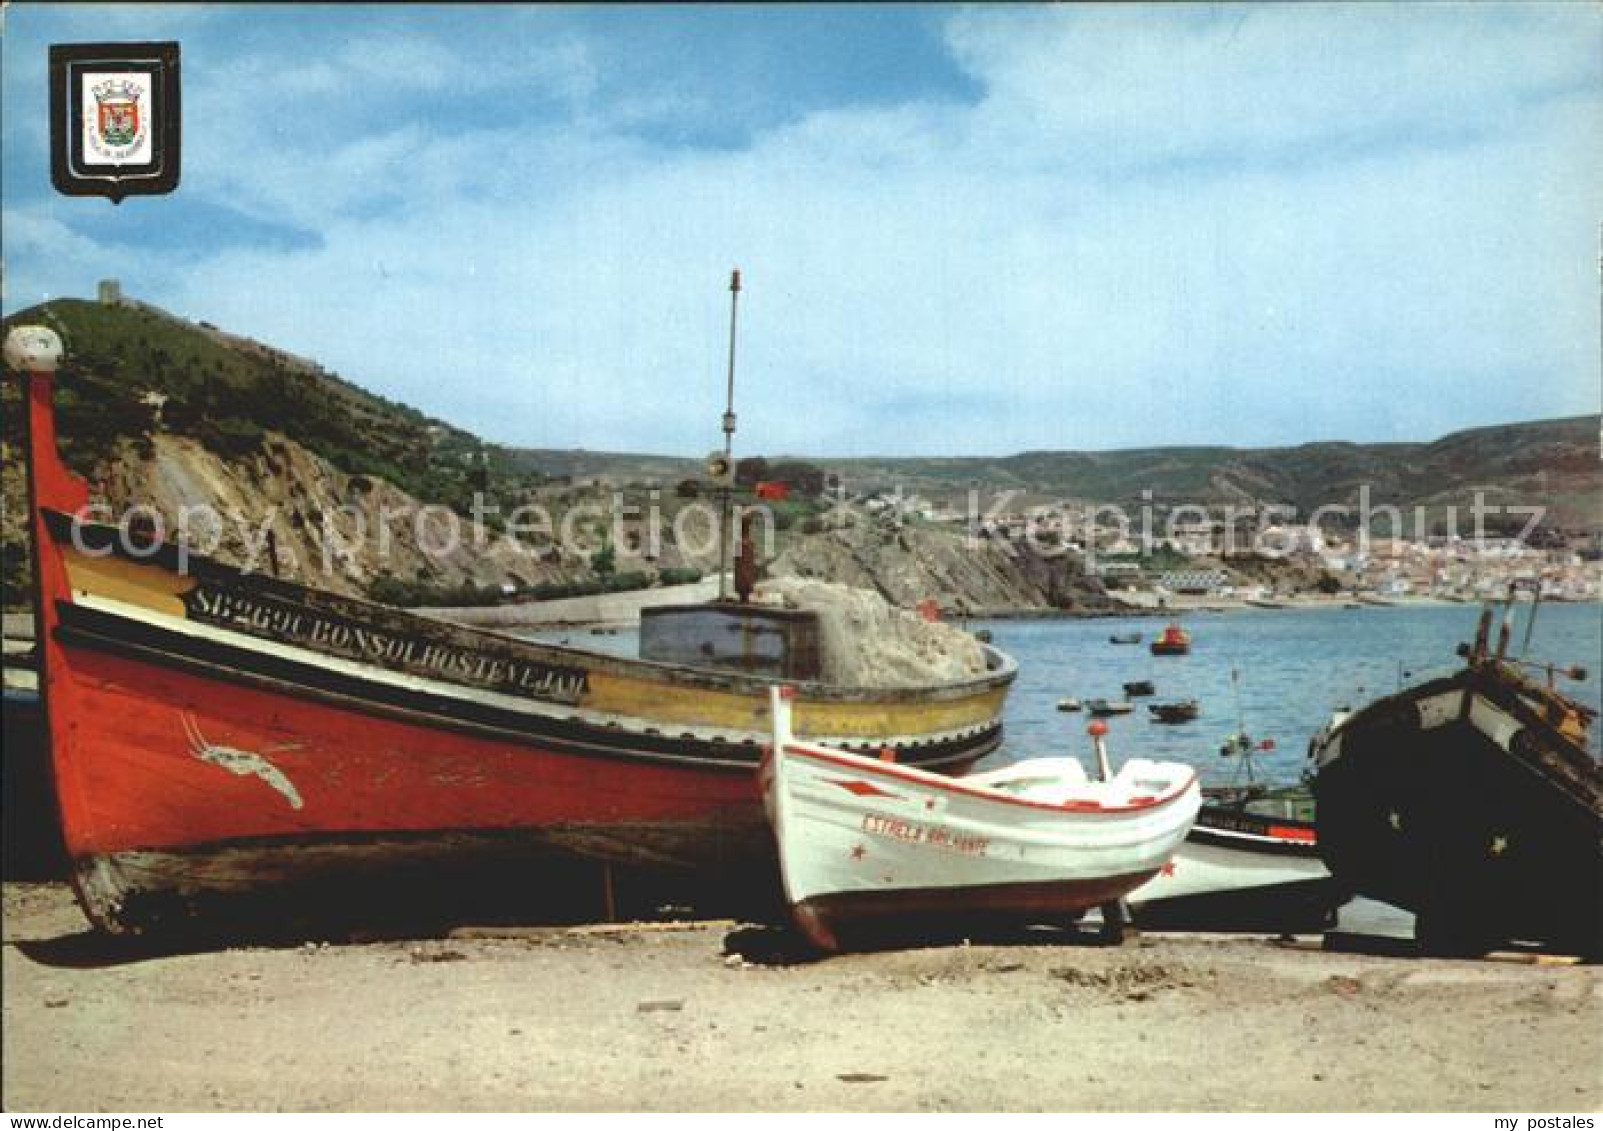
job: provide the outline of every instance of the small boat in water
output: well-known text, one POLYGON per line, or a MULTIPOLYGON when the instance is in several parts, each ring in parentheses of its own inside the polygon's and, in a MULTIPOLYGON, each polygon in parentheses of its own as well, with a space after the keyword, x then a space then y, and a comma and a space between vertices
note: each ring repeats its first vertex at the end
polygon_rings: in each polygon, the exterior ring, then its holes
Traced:
POLYGON ((1191 646, 1191 636, 1176 622, 1171 622, 1150 645, 1151 655, 1159 656, 1187 655, 1191 646))
POLYGON ((1174 702, 1150 704, 1148 708, 1154 722, 1169 724, 1179 724, 1195 720, 1201 711, 1198 704, 1194 699, 1174 702))
POLYGON ((1108 637, 1110 644, 1126 645, 1139 644, 1144 636, 1139 632, 1113 634, 1108 637))
POLYGON ((760 772, 766 807, 778 847, 785 897, 800 931, 815 946, 824 951, 945 933, 979 922, 1058 922, 1123 897, 1161 869, 1186 837, 1201 801, 1194 770, 1184 765, 1131 759, 1117 773, 1092 782, 1074 758, 1040 758, 957 779, 796 739, 791 730, 790 688, 773 689, 774 740, 760 772))
POLYGON ((1582 668, 1561 669, 1508 656, 1516 594, 1509 593, 1495 648, 1489 640, 1495 608, 1483 610, 1474 642, 1459 649, 1467 664, 1455 674, 1413 686, 1334 718, 1311 742, 1321 855, 1332 873, 1355 892, 1415 912, 1417 942, 1425 953, 1477 955, 1516 939, 1595 957, 1603 955, 1603 767, 1586 746, 1595 713, 1554 688, 1555 677, 1585 678, 1582 668))
POLYGON ((1083 705, 1080 699, 1074 698, 1064 698, 1059 700, 1056 705, 1057 710, 1063 712, 1077 712, 1083 710, 1083 705))
POLYGON ((1135 706, 1127 701, 1111 701, 1100 698, 1086 700, 1085 708, 1093 717, 1108 717, 1131 714, 1135 706))
POLYGON ((1147 697, 1155 694, 1155 688, 1153 682, 1149 680, 1125 682, 1122 686, 1126 695, 1131 698, 1142 697, 1147 697))

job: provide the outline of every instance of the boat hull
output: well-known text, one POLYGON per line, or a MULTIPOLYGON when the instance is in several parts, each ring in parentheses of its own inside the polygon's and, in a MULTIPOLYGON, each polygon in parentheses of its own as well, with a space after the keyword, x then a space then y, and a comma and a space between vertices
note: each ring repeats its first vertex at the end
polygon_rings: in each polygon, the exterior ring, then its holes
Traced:
MULTIPOLYGON (((48 379, 33 377, 29 392, 30 461, 41 701, 64 848, 85 913, 108 932, 184 931, 252 919, 251 900, 289 909, 348 905, 396 865, 417 883, 426 864, 458 887, 481 883, 474 861, 540 861, 511 881, 538 889, 550 858, 691 874, 722 891, 758 876, 757 889, 774 884, 773 856, 755 773, 769 728, 768 679, 608 656, 481 632, 254 574, 77 518, 88 492, 56 459, 48 379)), ((799 730, 862 749, 892 748, 904 761, 958 773, 1001 743, 1000 711, 1016 668, 990 650, 991 669, 981 677, 928 688, 879 690, 804 684, 797 712, 799 730)))
POLYGON ((1222 930, 1312 932, 1326 929, 1346 894, 1319 857, 1313 826, 1308 822, 1277 821, 1230 808, 1205 805, 1186 841, 1157 874, 1130 894, 1129 901, 1142 926, 1222 930))
POLYGON ((1595 759, 1556 727, 1538 692, 1490 662, 1373 703, 1315 741, 1318 835, 1322 857, 1334 875, 1353 891, 1415 912, 1417 937, 1425 950, 1440 953, 1480 953, 1508 940, 1527 940, 1593 955, 1603 952, 1603 780, 1595 759))
POLYGON ((778 742, 765 775, 765 794, 778 845, 786 898, 805 937, 820 949, 833 951, 934 928, 947 932, 978 921, 1015 920, 1051 922, 1074 918, 1087 909, 1123 896, 1158 871, 1182 842, 1201 802, 1193 774, 1140 785, 1122 801, 1092 785, 1071 799, 1050 803, 997 795, 980 783, 995 774, 949 782, 915 770, 821 748, 778 742))
POLYGON ((872 891, 835 892, 808 897, 793 906, 792 913, 804 936, 816 947, 829 952, 892 945, 913 941, 945 941, 1020 923, 1059 924, 1075 920, 1086 911, 1120 899, 1154 874, 1145 871, 1133 874, 1089 879, 968 885, 963 887, 896 888, 872 891))

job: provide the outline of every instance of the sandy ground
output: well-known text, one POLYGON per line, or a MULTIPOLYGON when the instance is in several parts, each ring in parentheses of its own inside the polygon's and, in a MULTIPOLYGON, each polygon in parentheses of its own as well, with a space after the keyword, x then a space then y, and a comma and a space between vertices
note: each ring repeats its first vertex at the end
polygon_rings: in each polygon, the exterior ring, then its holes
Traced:
POLYGON ((968 945, 802 960, 782 932, 733 924, 526 930, 517 937, 460 937, 152 955, 119 950, 88 934, 64 886, 7 884, 4 893, 4 1105, 9 1111, 336 1110, 1359 1110, 1596 1111, 1603 1102, 1603 970, 1596 967, 1410 959, 1301 949, 1267 939, 1153 935, 1113 948, 1073 942, 968 945))

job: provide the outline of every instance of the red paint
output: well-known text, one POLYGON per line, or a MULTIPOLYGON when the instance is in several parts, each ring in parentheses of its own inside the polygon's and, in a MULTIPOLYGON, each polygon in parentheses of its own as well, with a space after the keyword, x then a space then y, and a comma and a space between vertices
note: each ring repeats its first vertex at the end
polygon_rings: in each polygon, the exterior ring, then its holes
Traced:
POLYGON ((190 847, 236 838, 354 833, 535 828, 553 824, 694 821, 758 804, 756 775, 661 766, 559 753, 430 728, 240 687, 92 651, 75 651, 70 673, 55 684, 57 717, 73 720, 55 740, 55 764, 61 782, 64 831, 70 855, 80 857, 136 848, 190 847), (258 775, 238 774, 199 758, 183 725, 186 713, 208 743, 259 755, 286 777, 304 803, 298 810, 258 775))
POLYGON ((1278 839, 1310 843, 1316 843, 1316 833, 1315 829, 1299 826, 1277 825, 1269 825, 1266 835, 1278 839))
POLYGON ((533 828, 570 823, 627 826, 634 822, 741 822, 761 809, 756 773, 581 756, 409 723, 349 708, 294 698, 80 647, 65 647, 57 638, 57 603, 71 600, 61 550, 40 519, 41 507, 74 514, 88 501, 87 486, 63 466, 57 455, 49 378, 28 378, 33 542, 38 583, 37 636, 42 654, 41 681, 66 847, 75 861, 122 850, 200 847, 238 838, 533 828), (255 773, 240 773, 198 756, 186 716, 207 744, 258 756, 289 780, 302 808, 255 773))
MULTIPOLYGON (((44 727, 54 753, 68 729, 61 724, 58 705, 71 699, 61 682, 64 665, 61 646, 56 635, 58 620, 56 601, 68 597, 69 589, 61 553, 42 525, 41 507, 76 515, 88 504, 88 484, 68 470, 59 458, 53 409, 53 381, 51 375, 34 373, 23 376, 27 400, 28 480, 32 561, 35 581, 34 621, 39 663, 39 694, 44 727)), ((52 770, 65 833, 69 813, 81 812, 84 806, 76 779, 63 774, 53 755, 52 770)))
POLYGON ((899 799, 898 795, 886 791, 871 783, 857 780, 851 781, 836 780, 831 782, 856 796, 874 796, 899 799))
POLYGON ((994 921, 997 917, 1035 919, 1083 911, 1123 897, 1155 874, 1145 872, 1132 875, 1086 880, 1008 884, 974 887, 906 889, 869 889, 810 897, 791 908, 795 919, 804 936, 820 950, 837 951, 848 945, 903 938, 907 933, 947 935, 965 923, 994 921))

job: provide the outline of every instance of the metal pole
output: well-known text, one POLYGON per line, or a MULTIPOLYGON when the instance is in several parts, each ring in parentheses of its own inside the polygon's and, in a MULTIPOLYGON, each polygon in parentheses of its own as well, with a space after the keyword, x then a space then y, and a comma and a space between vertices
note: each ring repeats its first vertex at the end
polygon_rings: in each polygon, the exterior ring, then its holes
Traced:
POLYGON ((1104 737, 1108 729, 1106 724, 1098 720, 1091 723, 1087 732, 1091 737, 1097 764, 1097 780, 1103 782, 1110 781, 1113 776, 1109 758, 1104 745, 1104 737))
POLYGON ((1532 587, 1532 607, 1529 613, 1520 655, 1522 659, 1528 655, 1541 598, 1541 583, 1539 578, 1532 587))
MULTIPOLYGON (((730 283, 731 303, 726 394, 726 409, 722 421, 725 459, 732 472, 732 439, 736 424, 733 402, 736 346, 736 332, 740 278, 739 269, 733 269, 730 283)), ((720 555, 718 600, 727 600, 727 568, 730 540, 732 489, 728 484, 722 488, 719 536, 720 555)))

